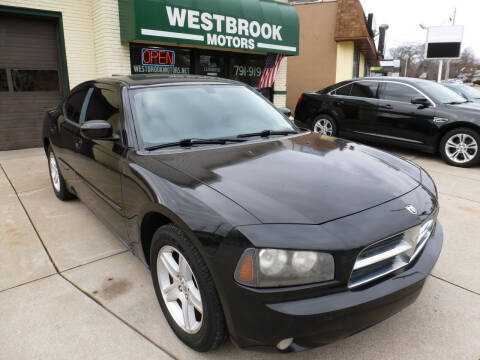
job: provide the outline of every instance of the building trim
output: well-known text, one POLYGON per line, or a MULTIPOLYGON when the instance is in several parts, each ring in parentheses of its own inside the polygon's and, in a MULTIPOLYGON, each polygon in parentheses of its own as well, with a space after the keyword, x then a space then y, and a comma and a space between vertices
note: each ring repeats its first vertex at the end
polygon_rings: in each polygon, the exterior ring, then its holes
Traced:
POLYGON ((64 89, 64 96, 67 96, 70 90, 67 65, 63 24, 62 13, 53 11, 41 10, 28 8, 5 6, 0 4, 0 13, 5 13, 25 15, 29 15, 39 17, 53 18, 57 20, 59 43, 59 50, 60 54, 61 66, 62 77, 64 89))

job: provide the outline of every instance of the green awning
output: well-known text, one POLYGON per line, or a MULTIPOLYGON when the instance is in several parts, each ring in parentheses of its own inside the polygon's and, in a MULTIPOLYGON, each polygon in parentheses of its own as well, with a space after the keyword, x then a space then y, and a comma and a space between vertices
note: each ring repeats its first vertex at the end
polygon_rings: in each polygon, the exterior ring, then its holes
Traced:
POLYGON ((230 48, 236 51, 253 51, 297 55, 299 39, 299 21, 297 13, 294 7, 286 3, 281 3, 271 0, 118 0, 119 4, 121 35, 121 42, 142 41, 155 41, 179 44, 187 44, 225 48, 230 48))

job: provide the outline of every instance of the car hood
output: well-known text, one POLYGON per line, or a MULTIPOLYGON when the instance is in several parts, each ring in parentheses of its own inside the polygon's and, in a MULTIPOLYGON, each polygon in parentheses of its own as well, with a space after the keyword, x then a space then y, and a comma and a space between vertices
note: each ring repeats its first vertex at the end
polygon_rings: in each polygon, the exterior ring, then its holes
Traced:
POLYGON ((337 138, 309 133, 298 135, 266 140, 253 141, 232 145, 177 150, 152 157, 211 187, 240 205, 263 223, 292 223, 319 224, 352 214, 381 204, 403 195, 417 187, 421 181, 420 168, 400 158, 372 148, 337 138))
POLYGON ((477 114, 479 113, 480 109, 480 103, 478 102, 468 102, 464 103, 456 105, 448 105, 453 109, 457 109, 466 110, 471 112, 473 111, 477 114))

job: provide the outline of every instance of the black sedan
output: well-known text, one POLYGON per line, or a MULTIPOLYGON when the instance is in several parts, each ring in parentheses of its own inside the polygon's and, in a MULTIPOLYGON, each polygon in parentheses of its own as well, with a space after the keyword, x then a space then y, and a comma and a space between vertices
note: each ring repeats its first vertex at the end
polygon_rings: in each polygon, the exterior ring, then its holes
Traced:
POLYGON ((390 316, 415 300, 440 254, 443 236, 441 227, 436 221, 438 212, 437 191, 430 176, 419 167, 396 156, 344 140, 300 130, 257 92, 241 83, 204 77, 133 76, 101 79, 81 84, 56 108, 47 113, 44 124, 44 141, 54 193, 61 201, 77 197, 86 203, 151 271, 155 291, 162 310, 172 329, 183 342, 197 351, 208 351, 220 345, 229 336, 240 347, 271 346, 283 351, 299 351, 351 335, 390 316))
POLYGON ((316 132, 328 135, 402 146, 431 153, 439 152, 448 164, 463 167, 469 167, 480 163, 480 106, 470 103, 466 99, 442 85, 430 81, 410 78, 383 78, 364 78, 345 81, 316 92, 305 93, 299 98, 295 113, 295 119, 300 126, 307 127, 316 132))

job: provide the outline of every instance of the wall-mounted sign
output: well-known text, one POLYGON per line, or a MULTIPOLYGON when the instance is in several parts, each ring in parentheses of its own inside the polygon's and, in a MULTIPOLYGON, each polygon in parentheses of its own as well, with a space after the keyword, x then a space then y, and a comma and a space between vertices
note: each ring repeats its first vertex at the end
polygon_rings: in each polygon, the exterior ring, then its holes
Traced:
POLYGON ((158 49, 154 48, 142 48, 142 65, 157 66, 175 66, 175 52, 171 50, 158 49))
POLYGON ((428 28, 426 50, 425 58, 430 59, 454 59, 460 57, 461 47, 464 29, 463 26, 434 26, 428 28))
POLYGON ((213 0, 184 0, 179 4, 179 0, 119 0, 121 35, 122 42, 130 42, 136 40, 143 40, 226 48, 248 51, 255 51, 269 53, 298 54, 299 30, 299 23, 298 16, 294 7, 288 4, 284 4, 269 0, 237 0, 233 1, 213 0))

